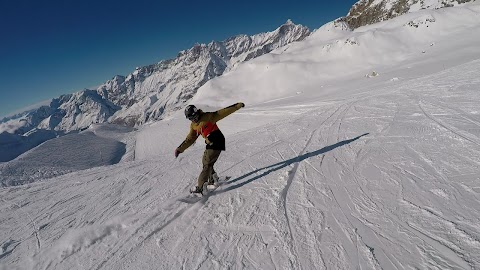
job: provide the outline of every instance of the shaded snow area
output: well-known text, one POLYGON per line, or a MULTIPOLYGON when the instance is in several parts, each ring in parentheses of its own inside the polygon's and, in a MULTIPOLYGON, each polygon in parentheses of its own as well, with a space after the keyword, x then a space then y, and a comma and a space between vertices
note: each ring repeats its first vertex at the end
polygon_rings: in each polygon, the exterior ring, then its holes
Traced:
POLYGON ((106 124, 94 126, 88 130, 77 134, 72 134, 49 140, 11 161, 0 164, 0 186, 6 186, 19 185, 33 182, 39 179, 43 179, 65 174, 70 172, 87 169, 100 166, 115 164, 123 160, 133 160, 133 149, 134 143, 126 136, 132 129, 106 124))
POLYGON ((46 141, 54 138, 58 135, 63 133, 58 133, 54 131, 46 130, 35 130, 26 135, 21 135, 13 134, 6 132, 0 133, 0 162, 6 162, 14 159, 23 153, 33 148, 46 141))
POLYGON ((63 164, 91 167, 88 160, 102 166, 28 184, 0 189, 0 269, 361 269, 480 269, 480 11, 478 3, 461 7, 417 12, 417 19, 428 14, 436 18, 431 27, 412 27, 407 23, 416 19, 414 15, 402 16, 392 21, 335 36, 343 45, 332 45, 324 63, 319 54, 326 45, 336 43, 317 36, 241 65, 235 70, 204 85, 195 97, 195 104, 206 110, 214 110, 241 100, 248 105, 218 123, 227 140, 227 150, 221 154, 215 168, 219 175, 232 177, 207 196, 192 200, 187 192, 195 183, 201 168, 201 159, 205 146, 201 139, 175 160, 173 152, 186 136, 189 123, 180 112, 170 118, 141 128, 137 131, 122 131, 110 126, 95 126, 83 133, 49 141, 6 164, 18 171, 36 170, 51 159, 61 169, 63 164), (409 32, 408 39, 396 39, 390 31, 409 32), (359 46, 360 50, 344 57, 350 46, 359 46), (121 158, 123 162, 110 166, 107 160, 121 158), (358 44, 344 45, 355 35, 358 44), (258 75, 260 67, 265 68, 266 79, 258 75), (378 76, 364 77, 374 71, 378 76))

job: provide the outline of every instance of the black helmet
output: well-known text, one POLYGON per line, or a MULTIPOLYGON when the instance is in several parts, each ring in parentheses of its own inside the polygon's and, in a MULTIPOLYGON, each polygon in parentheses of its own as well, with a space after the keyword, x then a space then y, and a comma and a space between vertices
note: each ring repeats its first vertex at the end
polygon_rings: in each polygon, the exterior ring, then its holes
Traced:
POLYGON ((199 114, 199 110, 193 105, 188 105, 185 109, 184 113, 185 113, 186 118, 192 121, 197 121, 200 113, 199 114))

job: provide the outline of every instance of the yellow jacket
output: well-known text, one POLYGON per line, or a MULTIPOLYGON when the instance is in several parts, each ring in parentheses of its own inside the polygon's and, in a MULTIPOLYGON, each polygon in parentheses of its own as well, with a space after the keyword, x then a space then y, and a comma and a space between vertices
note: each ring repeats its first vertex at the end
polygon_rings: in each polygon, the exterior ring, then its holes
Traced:
POLYGON ((219 129, 215 122, 217 122, 236 111, 245 106, 243 103, 237 103, 227 107, 214 112, 207 112, 199 111, 200 115, 198 122, 192 122, 190 126, 190 130, 186 138, 182 143, 177 149, 178 152, 182 153, 193 144, 200 135, 205 139, 206 149, 225 150, 225 139, 222 133, 219 129))

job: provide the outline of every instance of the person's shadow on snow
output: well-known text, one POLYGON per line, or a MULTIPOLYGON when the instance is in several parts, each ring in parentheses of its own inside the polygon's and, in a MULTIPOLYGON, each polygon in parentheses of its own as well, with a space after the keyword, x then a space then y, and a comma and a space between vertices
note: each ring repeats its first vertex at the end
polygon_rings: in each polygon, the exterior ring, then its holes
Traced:
POLYGON ((280 162, 255 170, 244 175, 226 182, 225 184, 232 184, 237 182, 261 171, 266 170, 266 171, 249 179, 245 181, 228 187, 215 193, 221 193, 230 191, 243 186, 247 184, 265 176, 275 171, 279 170, 288 166, 294 163, 298 163, 308 158, 326 153, 337 148, 351 143, 355 141, 364 136, 369 135, 369 133, 365 133, 352 139, 342 141, 315 151, 304 154, 297 157, 293 158, 280 162))

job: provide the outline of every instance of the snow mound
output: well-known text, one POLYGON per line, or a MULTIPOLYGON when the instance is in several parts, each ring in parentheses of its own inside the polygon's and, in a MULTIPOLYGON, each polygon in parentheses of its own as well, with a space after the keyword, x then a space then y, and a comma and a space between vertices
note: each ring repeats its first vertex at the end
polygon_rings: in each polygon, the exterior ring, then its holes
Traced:
POLYGON ((97 136, 92 132, 84 132, 77 134, 72 134, 50 140, 31 150, 23 154, 14 160, 6 163, 0 164, 0 182, 2 186, 7 186, 18 185, 32 182, 38 179, 44 179, 75 171, 87 169, 100 166, 109 165, 118 163, 126 152, 126 144, 112 139, 104 138, 97 136))
POLYGON ((54 131, 44 130, 38 130, 36 129, 23 136, 6 132, 0 133, 0 162, 6 162, 12 160, 27 151, 46 141, 56 137, 58 133, 54 131))

